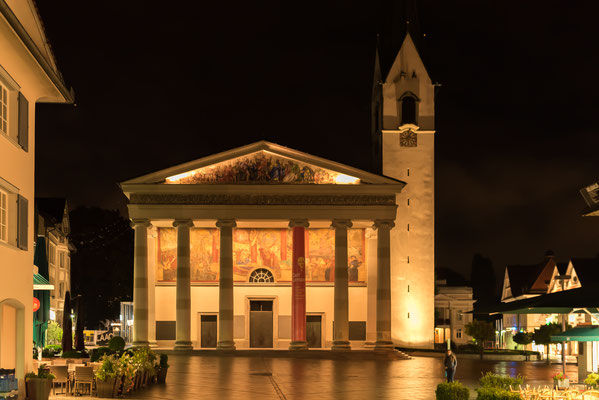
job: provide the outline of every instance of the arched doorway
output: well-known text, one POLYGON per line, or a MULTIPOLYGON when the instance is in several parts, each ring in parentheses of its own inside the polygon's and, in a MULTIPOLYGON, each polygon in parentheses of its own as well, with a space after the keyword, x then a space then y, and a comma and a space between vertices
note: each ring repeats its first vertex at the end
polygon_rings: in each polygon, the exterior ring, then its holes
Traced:
POLYGON ((0 301, 0 368, 16 369, 16 377, 21 379, 24 377, 25 359, 25 307, 20 301, 10 298, 0 301))

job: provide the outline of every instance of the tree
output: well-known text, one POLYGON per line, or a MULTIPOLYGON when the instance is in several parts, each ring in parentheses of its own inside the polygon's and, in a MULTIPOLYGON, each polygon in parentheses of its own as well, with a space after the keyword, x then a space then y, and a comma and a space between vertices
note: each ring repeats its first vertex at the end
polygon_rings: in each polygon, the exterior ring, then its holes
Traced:
POLYGON ((61 327, 57 323, 53 321, 49 321, 46 336, 46 341, 48 345, 58 345, 62 343, 62 339, 63 331, 61 327))
POLYGON ((476 319, 466 325, 465 330, 466 334, 473 337, 479 347, 480 351, 480 358, 483 359, 484 346, 484 342, 488 340, 492 340, 495 336, 495 330, 493 324, 489 322, 476 319))
POLYGON ((494 303, 496 300, 496 285, 495 272, 493 268, 493 264, 491 260, 482 256, 482 255, 478 253, 474 255, 471 268, 471 284, 473 288, 473 296, 477 301, 476 305, 486 305, 494 303))
POLYGON ((514 342, 520 345, 525 346, 531 343, 532 343, 532 333, 528 333, 523 331, 516 333, 512 338, 514 342))
MULTIPOLYGON (((521 331, 522 332, 517 332, 512 338, 514 342, 525 347, 526 346, 532 342, 532 333, 529 333, 521 331)), ((526 359, 528 362, 529 356, 528 352, 526 352, 526 353, 526 359)))
POLYGON ((63 324, 62 346, 63 352, 72 350, 72 331, 71 308, 70 293, 68 290, 65 294, 64 306, 63 315, 63 324))
POLYGON ((537 344, 546 345, 547 363, 549 363, 549 344, 552 343, 551 336, 558 334, 561 330, 561 325, 554 323, 549 323, 551 324, 542 325, 538 328, 532 333, 532 340, 537 344))

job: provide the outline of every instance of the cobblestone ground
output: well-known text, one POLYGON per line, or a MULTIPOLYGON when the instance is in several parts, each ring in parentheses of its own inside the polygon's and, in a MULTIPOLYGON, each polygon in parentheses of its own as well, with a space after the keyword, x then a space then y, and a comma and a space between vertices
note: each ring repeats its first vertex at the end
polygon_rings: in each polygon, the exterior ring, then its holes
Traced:
MULTIPOLYGON (((218 357, 171 355, 169 359, 170 367, 166 384, 153 386, 135 393, 130 398, 154 400, 231 399, 377 399, 435 400, 434 391, 438 383, 445 379, 440 357, 417 357, 411 360, 393 361, 371 361, 317 360, 282 358, 242 357, 218 357)), ((457 380, 474 389, 481 372, 492 371, 496 373, 526 376, 525 383, 532 385, 550 385, 552 375, 562 367, 556 364, 548 366, 542 361, 522 362, 466 360, 458 358, 457 380)), ((568 374, 576 377, 576 365, 568 365, 568 374)), ((470 397, 476 398, 473 392, 470 397)))

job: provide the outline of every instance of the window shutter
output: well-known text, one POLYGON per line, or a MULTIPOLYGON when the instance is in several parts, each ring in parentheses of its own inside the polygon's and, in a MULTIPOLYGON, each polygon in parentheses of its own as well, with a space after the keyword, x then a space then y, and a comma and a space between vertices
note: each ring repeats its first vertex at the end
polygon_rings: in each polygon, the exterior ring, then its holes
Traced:
POLYGON ((27 250, 28 248, 28 200, 24 197, 18 194, 18 213, 17 236, 17 244, 20 249, 27 250))
POLYGON ((20 91, 18 97, 18 142, 21 147, 26 151, 28 151, 28 144, 29 128, 28 123, 29 118, 28 114, 29 108, 28 101, 20 91))

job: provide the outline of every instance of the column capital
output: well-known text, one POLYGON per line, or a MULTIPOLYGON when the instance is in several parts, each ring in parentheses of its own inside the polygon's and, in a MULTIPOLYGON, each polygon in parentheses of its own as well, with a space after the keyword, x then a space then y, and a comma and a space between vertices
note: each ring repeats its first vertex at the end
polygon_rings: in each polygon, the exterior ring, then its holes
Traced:
POLYGON ((237 225, 235 220, 233 219, 219 219, 218 221, 217 219, 216 226, 219 228, 224 228, 228 227, 231 228, 235 228, 237 225))
POLYGON ((190 228, 194 226, 193 221, 190 219, 175 219, 173 223, 173 227, 177 227, 175 228, 181 227, 186 228, 184 227, 190 228))
POLYGON ((333 219, 331 223, 331 228, 335 229, 340 228, 351 228, 353 225, 351 220, 349 219, 333 219))
POLYGON ((301 227, 308 228, 309 226, 309 221, 306 219, 291 219, 288 226, 291 228, 296 227, 301 227))
POLYGON ((141 227, 148 228, 152 226, 151 222, 147 219, 132 219, 130 223, 130 226, 134 229, 138 227, 141 227))
POLYGON ((380 220, 378 219, 374 221, 373 228, 376 229, 392 229, 395 225, 395 224, 394 220, 388 219, 380 220))

